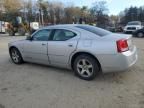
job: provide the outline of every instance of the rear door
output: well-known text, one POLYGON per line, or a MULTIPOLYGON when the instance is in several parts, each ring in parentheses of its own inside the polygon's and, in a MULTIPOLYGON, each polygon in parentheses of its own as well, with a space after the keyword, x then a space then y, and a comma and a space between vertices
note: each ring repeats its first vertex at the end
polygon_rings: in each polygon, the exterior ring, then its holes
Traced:
POLYGON ((48 53, 49 59, 51 64, 54 65, 64 66, 68 65, 69 58, 72 52, 74 52, 77 46, 78 41, 80 37, 80 34, 74 31, 63 29, 55 29, 53 32, 53 34, 49 41, 48 42, 48 53))

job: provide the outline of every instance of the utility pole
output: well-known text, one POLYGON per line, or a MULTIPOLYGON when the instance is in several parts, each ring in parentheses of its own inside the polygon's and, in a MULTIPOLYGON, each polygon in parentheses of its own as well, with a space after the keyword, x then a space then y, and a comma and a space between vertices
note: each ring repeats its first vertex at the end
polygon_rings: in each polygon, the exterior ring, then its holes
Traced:
POLYGON ((27 22, 27 9, 26 2, 24 2, 24 14, 25 22, 27 22))
POLYGON ((44 19, 43 15, 44 15, 43 11, 41 11, 41 16, 42 22, 42 26, 44 26, 44 19))
POLYGON ((41 12, 41 8, 39 8, 39 22, 41 26, 42 24, 42 23, 41 16, 42 18, 41 12))
POLYGON ((42 5, 42 0, 37 1, 39 2, 39 21, 42 26, 44 26, 44 13, 42 7, 43 3, 42 5))
POLYGON ((42 15, 41 4, 41 0, 36 1, 38 2, 39 12, 39 24, 42 25, 42 15))

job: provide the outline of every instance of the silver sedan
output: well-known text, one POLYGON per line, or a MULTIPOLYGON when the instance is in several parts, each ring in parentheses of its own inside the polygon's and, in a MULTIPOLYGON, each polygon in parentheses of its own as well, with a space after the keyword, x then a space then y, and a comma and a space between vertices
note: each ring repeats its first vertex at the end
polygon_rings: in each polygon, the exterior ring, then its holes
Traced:
POLYGON ((38 63, 47 65, 56 66, 64 68, 73 69, 76 75, 82 79, 87 80, 91 80, 95 78, 98 72, 108 73, 109 72, 115 72, 124 71, 136 63, 137 59, 137 52, 136 48, 133 44, 130 35, 112 33, 103 29, 92 26, 86 25, 79 25, 72 24, 68 25, 58 25, 50 26, 40 29, 24 40, 17 41, 9 43, 9 50, 10 56, 12 60, 15 64, 21 64, 25 61, 26 62, 38 63))

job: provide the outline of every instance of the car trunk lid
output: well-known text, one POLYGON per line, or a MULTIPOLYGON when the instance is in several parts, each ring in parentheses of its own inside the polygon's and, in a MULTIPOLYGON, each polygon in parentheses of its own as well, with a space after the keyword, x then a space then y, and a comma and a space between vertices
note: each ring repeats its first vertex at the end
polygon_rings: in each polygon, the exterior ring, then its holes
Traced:
POLYGON ((108 39, 109 37, 109 40, 117 42, 116 41, 123 39, 127 40, 127 43, 130 51, 132 51, 134 47, 133 43, 132 42, 132 35, 122 34, 113 33, 111 34, 104 37, 102 37, 108 39))

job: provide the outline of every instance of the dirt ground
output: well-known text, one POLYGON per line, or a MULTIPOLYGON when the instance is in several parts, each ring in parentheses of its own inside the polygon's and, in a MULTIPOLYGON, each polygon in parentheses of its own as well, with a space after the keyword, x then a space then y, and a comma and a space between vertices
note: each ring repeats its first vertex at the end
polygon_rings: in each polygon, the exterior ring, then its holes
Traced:
POLYGON ((11 37, 4 35, 0 35, 0 108, 144 108, 144 39, 137 38, 133 38, 133 43, 137 46, 139 58, 137 63, 131 68, 128 71, 119 73, 102 74, 97 77, 94 81, 85 81, 78 78, 74 76, 72 71, 68 70, 39 65, 35 64, 27 63, 21 65, 17 65, 13 64, 9 57, 7 44, 11 41, 16 40, 22 39, 25 37, 11 37))

